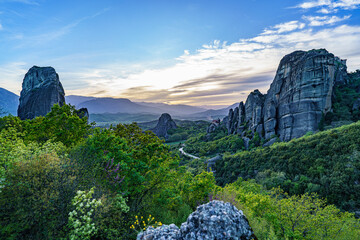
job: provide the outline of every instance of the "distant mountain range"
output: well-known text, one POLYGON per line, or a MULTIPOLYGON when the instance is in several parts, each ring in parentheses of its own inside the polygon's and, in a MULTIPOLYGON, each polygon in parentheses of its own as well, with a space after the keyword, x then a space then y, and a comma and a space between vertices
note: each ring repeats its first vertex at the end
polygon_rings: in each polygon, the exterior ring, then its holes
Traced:
POLYGON ((17 116, 17 111, 19 100, 19 96, 3 88, 0 88, 0 116, 4 116, 10 114, 16 116, 17 116))
POLYGON ((144 116, 150 120, 151 119, 158 116, 163 113, 168 113, 172 116, 178 119, 200 120, 205 119, 209 120, 217 118, 224 118, 228 113, 230 108, 236 107, 239 104, 237 103, 225 108, 216 110, 209 110, 199 107, 179 104, 177 105, 172 105, 161 103, 139 102, 132 102, 131 100, 122 98, 103 98, 87 97, 72 95, 66 97, 66 102, 76 106, 78 108, 86 107, 89 110, 90 116, 94 114, 93 119, 105 121, 104 116, 114 121, 118 120, 123 122, 125 113, 127 122, 133 119, 141 119, 145 120, 144 116))
MULTIPOLYGON (((129 122, 133 121, 144 122, 156 119, 163 113, 168 113, 176 119, 189 120, 208 120, 225 117, 228 113, 229 109, 237 106, 237 103, 226 108, 215 110, 208 110, 204 108, 180 104, 174 105, 161 103, 141 102, 132 102, 131 100, 123 98, 101 98, 81 96, 73 95, 65 96, 66 103, 73 105, 77 108, 87 108, 90 114, 90 120, 98 122, 129 122)), ((0 88, 0 113, 3 112, 3 115, 11 114, 16 116, 19 100, 19 96, 3 88, 0 88)))

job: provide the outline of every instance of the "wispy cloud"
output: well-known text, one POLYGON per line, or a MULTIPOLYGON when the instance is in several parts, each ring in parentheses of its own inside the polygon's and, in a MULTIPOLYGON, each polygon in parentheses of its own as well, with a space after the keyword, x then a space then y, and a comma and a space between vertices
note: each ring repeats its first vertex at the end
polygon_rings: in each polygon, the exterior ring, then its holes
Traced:
POLYGON ((34 5, 38 6, 40 5, 37 1, 27 0, 4 0, 2 1, 9 2, 14 2, 21 3, 29 5, 34 5))
POLYGON ((3 27, 1 23, 0 24, 0 31, 3 30, 3 27))
POLYGON ((295 6, 293 7, 295 8, 308 9, 321 7, 321 9, 317 12, 326 14, 330 13, 335 12, 339 9, 346 9, 344 10, 356 9, 360 7, 360 0, 337 0, 339 1, 331 0, 319 0, 315 1, 306 1, 302 3, 295 6))
POLYGON ((31 36, 25 36, 22 34, 16 34, 22 38, 16 38, 22 40, 18 47, 25 47, 44 44, 44 43, 53 41, 69 33, 76 27, 83 22, 87 20, 95 18, 100 15, 108 11, 109 9, 110 8, 106 8, 92 15, 81 18, 70 23, 56 30, 50 31, 42 34, 31 36))
POLYGON ((79 73, 88 84, 88 88, 68 91, 72 94, 94 93, 100 90, 104 90, 99 96, 127 97, 134 100, 145 101, 151 101, 200 105, 212 103, 224 105, 245 99, 248 93, 256 88, 265 93, 274 77, 277 66, 282 56, 296 50, 307 50, 315 48, 325 48, 343 58, 349 58, 348 66, 351 71, 360 67, 360 51, 358 47, 358 39, 360 39, 360 26, 341 25, 318 30, 309 27, 281 33, 276 32, 265 34, 261 34, 255 37, 247 39, 241 39, 237 42, 230 44, 224 42, 216 41, 203 47, 195 52, 187 52, 178 58, 178 64, 165 68, 149 69, 131 74, 123 75, 118 70, 121 66, 104 66, 100 69, 89 69, 88 74, 79 73))
POLYGON ((297 21, 290 21, 288 22, 279 24, 274 26, 269 29, 265 29, 263 33, 262 33, 263 35, 272 34, 278 34, 293 31, 299 29, 303 29, 305 26, 305 24, 301 22, 297 21))
POLYGON ((325 25, 334 24, 348 19, 352 16, 351 15, 347 15, 343 17, 333 16, 303 16, 303 19, 308 21, 309 22, 309 26, 321 26, 325 25))

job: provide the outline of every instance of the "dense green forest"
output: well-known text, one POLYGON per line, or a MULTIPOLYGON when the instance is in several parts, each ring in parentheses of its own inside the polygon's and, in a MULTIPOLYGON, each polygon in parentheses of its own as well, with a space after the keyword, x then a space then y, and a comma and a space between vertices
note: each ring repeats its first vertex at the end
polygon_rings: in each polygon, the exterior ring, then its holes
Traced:
POLYGON ((238 177, 242 177, 246 179, 254 178, 269 189, 279 186, 287 192, 291 194, 318 193, 321 197, 325 198, 331 203, 336 205, 343 210, 351 211, 360 210, 360 122, 306 136, 286 143, 276 143, 272 146, 263 148, 257 148, 250 151, 246 151, 231 155, 225 155, 222 161, 218 162, 216 168, 216 181, 222 186, 228 183, 236 181, 238 177))
MULTIPOLYGON (((144 131, 134 123, 100 129, 77 116, 74 107, 66 105, 62 107, 56 105, 46 116, 24 121, 12 116, 0 118, 0 239, 135 239, 138 232, 147 227, 173 223, 180 225, 197 206, 213 199, 228 201, 244 211, 258 239, 360 239, 360 223, 352 213, 344 212, 333 205, 327 205, 326 200, 316 195, 324 196, 322 190, 332 194, 328 200, 345 210, 357 207, 358 191, 359 164, 358 143, 355 136, 359 135, 359 123, 287 143, 278 144, 270 148, 258 149, 233 155, 228 154, 216 174, 220 186, 216 185, 214 174, 202 170, 190 171, 186 165, 182 165, 180 157, 150 131, 144 131), (252 176, 257 170, 263 186, 252 180, 242 180, 252 176), (259 159, 268 151, 275 157, 259 159), (314 163, 307 172, 301 172, 310 162, 314 163), (345 191, 344 205, 337 202, 345 191), (297 179, 307 182, 306 189, 302 191, 304 187, 297 179), (296 172, 288 172, 288 165, 296 172), (318 191, 306 191, 310 187, 318 191), (330 156, 322 158, 331 150, 330 156), (310 150, 311 146, 320 152, 310 150), (271 182, 267 176, 275 178, 271 182), (277 186, 283 187, 287 194, 277 186), (326 175, 332 170, 332 176, 326 175), (289 181, 290 185, 282 184, 289 181)), ((189 131, 180 128, 173 133, 180 134, 189 131)), ((225 136, 218 137, 209 141, 215 141, 225 136)))

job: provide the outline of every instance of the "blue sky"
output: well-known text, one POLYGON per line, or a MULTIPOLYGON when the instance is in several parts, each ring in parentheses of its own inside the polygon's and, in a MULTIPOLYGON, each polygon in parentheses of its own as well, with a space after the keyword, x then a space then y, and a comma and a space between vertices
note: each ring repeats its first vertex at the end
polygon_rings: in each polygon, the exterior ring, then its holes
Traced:
POLYGON ((136 101, 143 101, 221 106, 244 100, 249 92, 257 88, 266 93, 274 76, 278 64, 282 56, 295 50, 308 50, 314 48, 325 48, 344 59, 348 59, 348 70, 360 69, 360 0, 315 0, 311 1, 249 0, 245 1, 239 0, 206 1, 198 0, 141 0, 89 0, 63 1, 47 0, 0 0, 0 86, 16 93, 20 93, 23 76, 32 65, 53 66, 59 74, 67 95, 74 94, 78 95, 124 97, 136 101))

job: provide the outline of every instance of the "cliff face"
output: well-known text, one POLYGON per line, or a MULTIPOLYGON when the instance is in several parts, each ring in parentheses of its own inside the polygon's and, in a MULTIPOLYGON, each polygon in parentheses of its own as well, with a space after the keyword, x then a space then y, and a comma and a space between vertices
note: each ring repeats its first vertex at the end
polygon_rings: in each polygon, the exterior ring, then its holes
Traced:
POLYGON ((347 74, 346 61, 338 58, 324 49, 319 50, 303 51, 296 51, 284 57, 280 63, 274 79, 266 95, 261 94, 257 89, 249 95, 245 104, 244 111, 239 111, 239 116, 235 116, 238 120, 234 119, 234 114, 229 114, 228 119, 239 122, 236 132, 232 127, 228 127, 229 133, 239 132, 251 130, 253 133, 257 133, 262 137, 269 139, 276 135, 283 141, 288 141, 302 136, 308 132, 318 130, 318 126, 322 116, 331 110, 332 106, 332 99, 334 86, 347 83, 347 74), (240 121, 244 118, 244 122, 240 121))
POLYGON ((45 116, 51 109, 53 105, 57 103, 61 106, 65 103, 65 93, 61 83, 59 80, 59 77, 54 68, 50 67, 41 67, 33 66, 27 73, 24 78, 22 85, 22 89, 19 101, 18 114, 21 120, 28 119, 32 119, 38 116, 45 116))
POLYGON ((171 129, 177 128, 176 124, 168 113, 163 113, 159 119, 159 120, 155 128, 151 130, 159 137, 164 137, 166 140, 168 137, 168 131, 171 129))

